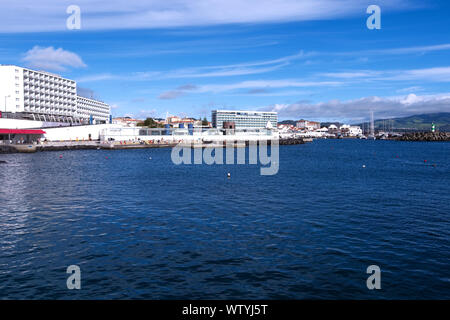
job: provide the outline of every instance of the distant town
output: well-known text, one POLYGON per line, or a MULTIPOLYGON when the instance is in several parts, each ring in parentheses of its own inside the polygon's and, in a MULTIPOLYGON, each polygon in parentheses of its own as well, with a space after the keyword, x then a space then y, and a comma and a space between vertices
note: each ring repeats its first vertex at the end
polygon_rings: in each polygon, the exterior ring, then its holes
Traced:
MULTIPOLYGON (((278 112, 254 110, 236 110, 212 109, 210 121, 206 118, 181 117, 167 114, 165 118, 156 118, 136 119, 129 117, 112 117, 110 105, 91 96, 83 95, 75 80, 67 79, 55 74, 44 71, 38 71, 11 65, 0 65, 0 102, 4 102, 0 114, 0 144, 3 152, 31 152, 57 146, 66 148, 68 144, 73 147, 101 147, 110 148, 134 145, 157 145, 172 146, 177 143, 202 143, 206 142, 223 143, 229 140, 243 141, 280 139, 289 144, 297 144, 317 138, 391 139, 400 137, 411 129, 407 128, 399 129, 394 119, 381 120, 375 121, 373 112, 369 112, 371 121, 363 124, 321 123, 317 121, 303 119, 278 122, 278 112)), ((427 132, 445 131, 449 127, 448 114, 424 116, 425 122, 421 122, 416 118, 408 123, 421 123, 421 130, 427 132)), ((426 138, 433 140, 450 140, 448 133, 426 138)), ((420 136, 412 139, 417 140, 425 139, 420 136)))

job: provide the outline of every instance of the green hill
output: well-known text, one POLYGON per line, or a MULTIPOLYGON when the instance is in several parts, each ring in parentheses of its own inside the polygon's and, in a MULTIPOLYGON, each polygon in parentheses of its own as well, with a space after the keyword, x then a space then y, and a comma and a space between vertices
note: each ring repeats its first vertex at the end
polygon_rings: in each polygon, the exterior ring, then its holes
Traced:
POLYGON ((296 125, 296 121, 292 120, 284 120, 277 123, 280 124, 285 124, 294 125, 294 126, 296 125))
MULTIPOLYGON (((450 113, 432 113, 428 114, 422 114, 399 118, 385 119, 379 119, 374 122, 375 128, 377 130, 382 130, 391 128, 396 129, 409 129, 427 131, 431 130, 432 123, 436 124, 436 130, 443 131, 450 131, 450 113)), ((361 126, 363 124, 357 124, 361 126)))

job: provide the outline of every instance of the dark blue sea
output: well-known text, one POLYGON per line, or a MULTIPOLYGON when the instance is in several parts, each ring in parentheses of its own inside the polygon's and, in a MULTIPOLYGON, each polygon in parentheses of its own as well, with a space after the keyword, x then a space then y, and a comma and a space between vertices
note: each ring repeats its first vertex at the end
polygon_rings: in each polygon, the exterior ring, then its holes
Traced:
POLYGON ((0 180, 0 299, 450 299, 450 143, 343 140, 317 140, 304 145, 280 146, 279 173, 271 176, 260 176, 260 165, 176 165, 171 162, 171 149, 125 150, 121 151, 93 150, 0 155, 0 180), (381 290, 369 290, 366 285, 368 265, 378 265, 381 270, 381 290), (81 290, 67 290, 68 265, 78 265, 81 270, 81 290))

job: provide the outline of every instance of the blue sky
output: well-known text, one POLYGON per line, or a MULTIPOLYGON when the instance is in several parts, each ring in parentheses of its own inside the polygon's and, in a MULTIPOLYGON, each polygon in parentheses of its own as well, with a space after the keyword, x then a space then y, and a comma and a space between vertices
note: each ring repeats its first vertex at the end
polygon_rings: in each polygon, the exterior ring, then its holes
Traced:
POLYGON ((95 96, 113 105, 113 116, 128 115, 141 118, 148 116, 165 117, 166 112, 175 115, 210 118, 211 109, 253 109, 278 111, 280 119, 307 119, 323 121, 331 120, 354 122, 367 119, 371 109, 378 118, 433 112, 450 112, 450 26, 448 19, 450 4, 446 1, 408 1, 318 0, 314 1, 288 0, 273 1, 201 0, 194 3, 186 0, 162 1, 86 1, 21 1, 2 1, 0 15, 0 63, 13 64, 51 71, 76 80, 79 87, 93 89, 95 96), (375 3, 381 7, 381 30, 369 30, 366 26, 366 7, 375 3), (66 29, 67 7, 71 4, 79 5, 81 12, 81 30, 66 29))

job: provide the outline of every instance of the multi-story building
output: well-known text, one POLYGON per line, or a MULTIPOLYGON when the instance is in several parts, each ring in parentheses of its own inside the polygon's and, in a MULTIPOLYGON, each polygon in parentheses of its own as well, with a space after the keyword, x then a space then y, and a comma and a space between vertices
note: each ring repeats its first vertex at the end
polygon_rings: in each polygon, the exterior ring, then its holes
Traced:
POLYGON ((352 126, 344 124, 345 125, 340 126, 339 130, 340 130, 342 135, 349 136, 357 136, 362 135, 362 129, 358 126, 352 126))
POLYGON ((127 117, 120 117, 116 118, 113 118, 112 121, 113 124, 119 124, 123 126, 130 127, 136 127, 138 124, 143 122, 143 120, 131 119, 133 118, 127 117))
POLYGON ((264 128, 268 127, 268 122, 272 128, 276 128, 278 120, 277 112, 253 111, 220 110, 212 110, 212 126, 215 128, 223 128, 223 122, 234 122, 236 129, 264 128))
POLYGON ((79 119, 83 122, 91 121, 89 122, 95 121, 95 123, 105 123, 109 122, 110 118, 110 106, 102 101, 92 99, 84 97, 77 95, 77 115, 79 119))
POLYGON ((109 118, 110 110, 109 106, 103 103, 98 101, 77 96, 77 86, 74 80, 67 79, 55 74, 42 71, 37 71, 12 65, 0 65, 0 111, 20 118, 52 122, 68 122, 72 123, 89 121, 91 117, 99 122, 107 122, 109 118))
POLYGON ((304 120, 303 119, 296 122, 296 127, 301 129, 305 129, 310 131, 318 129, 320 129, 320 122, 319 122, 304 120))

